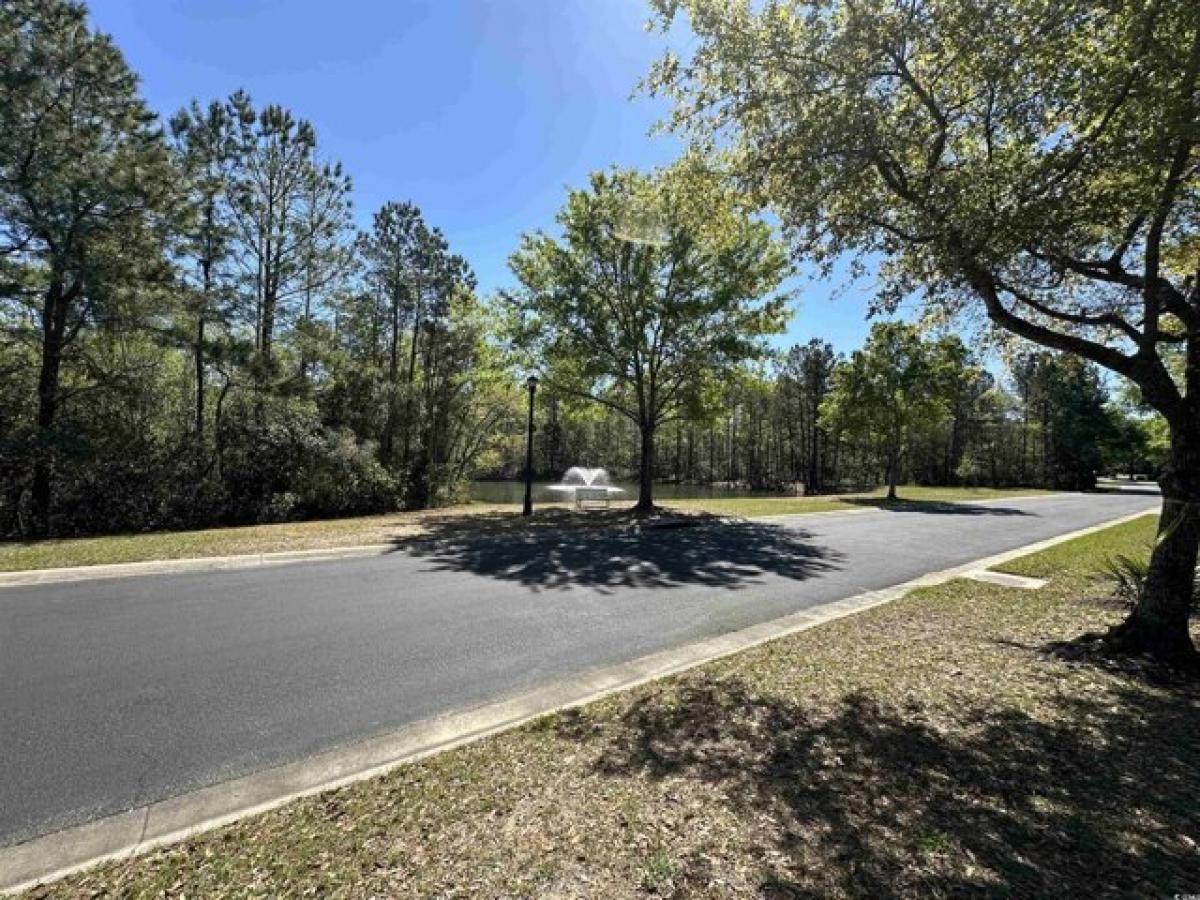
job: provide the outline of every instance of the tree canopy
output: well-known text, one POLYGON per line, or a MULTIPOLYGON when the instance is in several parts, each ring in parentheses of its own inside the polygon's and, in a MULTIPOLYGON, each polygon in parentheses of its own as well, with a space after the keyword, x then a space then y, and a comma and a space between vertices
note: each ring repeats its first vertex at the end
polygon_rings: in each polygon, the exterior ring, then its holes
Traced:
POLYGON ((1197 255, 1200 173, 1200 4, 1178 0, 1048 3, 1038 0, 854 0, 652 0, 663 29, 684 13, 696 39, 684 58, 668 53, 651 72, 650 88, 675 100, 671 123, 707 149, 721 151, 739 182, 779 214, 798 251, 828 262, 840 253, 881 254, 886 260, 881 304, 889 309, 914 292, 937 311, 980 311, 997 326, 1043 346, 1081 356, 1131 380, 1171 427, 1173 450, 1163 477, 1164 515, 1146 594, 1112 645, 1196 663, 1186 623, 1200 531, 1200 259, 1197 255), (1182 377, 1174 377, 1167 359, 1174 348, 1186 349, 1182 377))
POLYGON ((955 388, 966 376, 967 352, 956 336, 936 341, 926 341, 916 326, 894 322, 875 324, 862 349, 854 352, 848 361, 834 370, 833 387, 821 412, 829 423, 841 430, 858 435, 884 463, 889 499, 895 499, 902 456, 911 451, 917 436, 930 430, 951 416, 955 388))
MULTIPOLYGON (((58 424, 64 394, 63 361, 81 350, 81 335, 94 323, 137 319, 148 313, 155 283, 166 284, 163 256, 175 185, 166 147, 154 116, 139 97, 136 78, 110 40, 89 30, 82 4, 15 1, 0 6, 0 57, 6 61, 0 84, 0 276, 6 292, 33 314, 17 330, 17 337, 36 346, 40 361, 37 389, 36 431, 30 437, 38 449, 32 480, 33 526, 40 534, 47 531, 54 466, 64 444, 58 424)), ((112 374, 94 365, 75 390, 112 374)))
POLYGON ((715 403, 716 393, 735 368, 765 352, 764 336, 781 331, 787 314, 786 295, 775 293, 788 270, 787 257, 767 226, 746 211, 737 194, 689 158, 669 169, 649 174, 620 170, 592 174, 588 190, 572 190, 558 218, 562 237, 538 233, 526 236, 509 264, 523 289, 513 295, 514 341, 554 391, 599 403, 631 419, 642 437, 639 508, 651 508, 653 441, 657 430, 686 411, 695 416, 715 403))

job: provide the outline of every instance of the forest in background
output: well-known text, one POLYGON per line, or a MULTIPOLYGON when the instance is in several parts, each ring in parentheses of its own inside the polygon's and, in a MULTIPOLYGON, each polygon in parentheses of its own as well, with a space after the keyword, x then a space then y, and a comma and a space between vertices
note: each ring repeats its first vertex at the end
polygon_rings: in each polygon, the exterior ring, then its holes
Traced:
MULTIPOLYGON (((323 153, 316 128, 286 107, 260 104, 244 93, 191 105, 163 120, 148 109, 117 46, 90 28, 80 3, 15 0, 0 15, 0 261, 0 537, 21 538, 168 529, 368 513, 454 503, 472 477, 516 477, 524 466, 524 368, 513 348, 507 297, 481 297, 469 264, 411 202, 388 203, 356 228, 349 173, 323 153)), ((819 339, 781 354, 751 353, 719 390, 660 426, 652 448, 654 477, 819 492, 902 482, 1086 488, 1099 470, 1155 471, 1166 446, 1161 424, 1105 382, 1091 363, 1045 351, 1012 353, 991 369, 960 341, 906 325, 880 324, 862 349, 844 358, 819 339)), ((552 390, 538 393, 535 469, 551 477, 573 464, 604 465, 621 475, 638 472, 642 448, 635 425, 618 411, 552 390)))
MULTIPOLYGON (((996 375, 972 356, 957 338, 943 339, 961 362, 919 388, 924 409, 904 419, 897 435, 886 431, 886 403, 864 407, 865 415, 851 418, 849 406, 865 399, 846 382, 853 363, 819 338, 791 348, 758 371, 749 368, 726 392, 719 412, 703 421, 684 421, 665 426, 658 442, 654 470, 658 480, 696 484, 722 483, 760 490, 818 493, 860 490, 887 484, 889 449, 894 447, 897 482, 939 486, 1036 487, 1081 491, 1094 487, 1096 475, 1120 473, 1154 477, 1166 453, 1166 432, 1158 419, 1144 415, 1125 390, 1111 391, 1094 366, 1060 354, 1030 350, 1013 357, 996 375)), ((549 396, 539 407, 539 428, 534 440, 535 471, 553 477, 571 465, 605 465, 628 477, 637 472, 639 451, 635 426, 618 414, 549 396)), ((518 477, 524 462, 516 446, 509 445, 500 466, 480 468, 481 477, 518 477)))

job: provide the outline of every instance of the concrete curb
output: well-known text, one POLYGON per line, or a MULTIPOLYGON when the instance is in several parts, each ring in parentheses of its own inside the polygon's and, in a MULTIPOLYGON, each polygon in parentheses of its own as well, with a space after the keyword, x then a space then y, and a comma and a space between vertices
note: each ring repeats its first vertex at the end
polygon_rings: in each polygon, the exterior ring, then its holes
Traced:
POLYGON ((333 560, 382 555, 396 548, 391 543, 342 547, 209 557, 204 557, 28 570, 0 573, 0 588, 62 583, 147 575, 195 573, 279 565, 297 562, 333 560))
POLYGON ((399 766, 516 727, 530 720, 589 703, 618 692, 893 601, 920 587, 940 584, 1097 531, 1154 513, 1140 512, 927 575, 880 590, 866 592, 716 637, 570 677, 465 711, 454 712, 303 760, 265 770, 0 849, 0 893, 19 892, 106 861, 130 857, 313 794, 383 774, 399 766))
MULTIPOLYGON (((363 545, 204 557, 184 558, 0 572, 0 590, 6 587, 19 587, 149 575, 200 573, 277 565, 300 562, 328 561, 383 555, 397 548, 393 543, 363 545)), ((772 521, 812 516, 834 516, 859 515, 879 511, 868 507, 860 509, 843 509, 744 517, 748 520, 772 521)), ((1063 497, 1061 493, 1043 494, 969 501, 945 501, 977 504, 987 504, 1063 497)))

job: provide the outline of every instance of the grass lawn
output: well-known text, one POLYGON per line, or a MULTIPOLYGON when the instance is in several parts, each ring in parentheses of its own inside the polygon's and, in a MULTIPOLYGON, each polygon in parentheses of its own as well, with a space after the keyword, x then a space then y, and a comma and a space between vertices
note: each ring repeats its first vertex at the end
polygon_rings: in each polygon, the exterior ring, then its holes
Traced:
POLYGON ((1154 527, 1149 517, 1025 559, 1020 570, 1050 575, 1050 584, 1034 593, 964 580, 921 591, 893 603, 396 770, 390 775, 319 795, 133 860, 110 864, 37 891, 36 896, 630 897, 1141 896, 1163 897, 1200 890, 1200 687, 1157 686, 1126 674, 1048 656, 1042 646, 1115 621, 1122 611, 1099 595, 1092 573, 1107 551, 1137 548, 1154 527))
MULTIPOLYGON (((180 532, 169 532, 33 542, 0 542, 0 572, 75 566, 327 548, 389 543, 424 534, 430 526, 497 527, 510 528, 521 521, 516 505, 470 504, 445 509, 350 518, 180 532)), ((757 516, 831 511, 884 503, 881 492, 836 497, 719 499, 669 502, 668 507, 686 512, 722 515, 757 516)), ((900 492, 905 501, 935 502, 980 500, 1047 493, 1030 489, 1006 490, 905 487, 900 492)), ((564 504, 540 504, 532 526, 604 525, 607 521, 602 514, 572 515, 564 504)))
POLYGON ((922 505, 952 502, 969 502, 1046 495, 1056 492, 1030 488, 1009 489, 903 486, 898 489, 899 496, 896 501, 886 501, 884 489, 863 493, 833 496, 716 498, 664 501, 664 505, 673 508, 702 511, 719 515, 734 515, 750 517, 812 513, 862 508, 910 508, 919 509, 922 505))
POLYGON ((403 512, 373 516, 239 527, 30 542, 0 542, 0 571, 8 571, 155 560, 257 553, 384 543, 421 533, 426 519, 491 513, 511 508, 479 504, 425 512, 403 512))
POLYGON ((1027 577, 1044 578, 1059 576, 1078 577, 1095 573, 1099 565, 1117 555, 1148 556, 1156 536, 1157 516, 1147 515, 1129 522, 1094 533, 1079 541, 1068 542, 997 566, 997 570, 1027 577), (1087 552, 1079 552, 1077 545, 1085 547, 1087 552))

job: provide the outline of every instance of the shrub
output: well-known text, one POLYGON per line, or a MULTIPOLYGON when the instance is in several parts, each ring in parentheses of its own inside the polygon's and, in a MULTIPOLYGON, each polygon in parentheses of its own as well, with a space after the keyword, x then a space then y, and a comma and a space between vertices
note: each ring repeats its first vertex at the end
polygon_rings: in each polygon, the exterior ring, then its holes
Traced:
POLYGON ((359 444, 349 430, 323 430, 313 435, 307 449, 306 457, 297 472, 293 484, 298 506, 305 516, 343 516, 383 512, 396 508, 398 488, 395 480, 379 462, 373 445, 359 444))
POLYGON ((253 411, 246 410, 231 419, 221 433, 222 484, 229 501, 225 518, 231 522, 252 523, 381 512, 396 508, 398 489, 394 479, 379 463, 372 445, 358 443, 350 431, 325 427, 311 405, 290 403, 253 411))
MULTIPOLYGON (((1100 579, 1109 586, 1114 596, 1129 606, 1133 606, 1142 595, 1149 574, 1150 562, 1150 552, 1143 555, 1118 554, 1106 560, 1100 571, 1100 579)), ((1200 569, 1198 567, 1194 584, 1192 606, 1193 611, 1200 610, 1200 569)))

